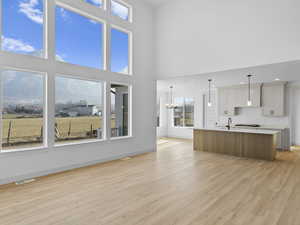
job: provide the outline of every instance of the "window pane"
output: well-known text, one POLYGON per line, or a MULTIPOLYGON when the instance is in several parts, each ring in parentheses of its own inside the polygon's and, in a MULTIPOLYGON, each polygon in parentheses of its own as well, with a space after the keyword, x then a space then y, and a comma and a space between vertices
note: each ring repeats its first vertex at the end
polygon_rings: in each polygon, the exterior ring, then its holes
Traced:
POLYGON ((111 137, 113 137, 128 136, 129 134, 129 114, 128 116, 129 110, 129 95, 128 86, 112 84, 111 87, 111 137))
POLYGON ((85 0, 85 2, 89 3, 98 7, 102 7, 102 3, 103 5, 102 0, 85 0))
POLYGON ((111 71, 114 72, 122 73, 127 74, 129 73, 129 35, 126 33, 116 29, 112 28, 111 31, 111 71))
POLYGON ((56 9, 56 58, 57 60, 79 65, 84 66, 96 68, 103 69, 103 24, 65 9, 57 6, 56 9))
POLYGON ((55 128, 55 136, 56 142, 66 143, 91 139, 103 139, 103 86, 101 82, 96 82, 57 76, 55 80, 55 94, 56 98, 55 107, 55 115, 56 119, 55 128))
POLYGON ((111 1, 111 10, 112 14, 119 17, 124 20, 129 20, 129 9, 128 7, 124 5, 119 2, 112 0, 111 1))
POLYGON ((194 125, 194 100, 190 98, 186 98, 185 101, 185 112, 184 110, 185 114, 184 119, 185 119, 185 123, 184 123, 186 127, 193 127, 194 125))
POLYGON ((43 0, 18 0, 20 1, 12 0, 2 0, 2 50, 8 51, 16 53, 24 54, 42 57, 44 56, 44 47, 43 36, 43 27, 44 7, 43 0))
POLYGON ((175 101, 176 108, 174 110, 174 126, 177 127, 183 127, 184 123, 184 113, 183 115, 184 109, 184 99, 182 98, 175 98, 174 103, 175 101))
POLYGON ((4 151, 14 149, 38 147, 43 145, 43 108, 44 104, 43 75, 29 72, 9 71, 4 71, 1 73, 3 89, 3 117, 2 130, 3 134, 2 139, 2 148, 4 151))

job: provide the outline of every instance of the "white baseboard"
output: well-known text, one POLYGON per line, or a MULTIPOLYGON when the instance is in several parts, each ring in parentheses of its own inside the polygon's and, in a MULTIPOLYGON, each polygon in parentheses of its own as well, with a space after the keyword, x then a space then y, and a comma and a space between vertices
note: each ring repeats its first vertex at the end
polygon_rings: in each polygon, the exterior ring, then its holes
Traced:
POLYGON ((127 157, 139 155, 141 154, 154 152, 157 150, 155 149, 150 149, 152 150, 147 150, 136 152, 121 154, 114 156, 97 160, 87 162, 79 164, 75 164, 64 167, 57 168, 49 170, 36 172, 34 173, 26 174, 13 177, 6 178, 4 179, 0 179, 0 185, 12 183, 22 180, 24 180, 36 178, 53 174, 61 172, 63 172, 75 169, 93 165, 97 164, 111 161, 116 160, 127 157))

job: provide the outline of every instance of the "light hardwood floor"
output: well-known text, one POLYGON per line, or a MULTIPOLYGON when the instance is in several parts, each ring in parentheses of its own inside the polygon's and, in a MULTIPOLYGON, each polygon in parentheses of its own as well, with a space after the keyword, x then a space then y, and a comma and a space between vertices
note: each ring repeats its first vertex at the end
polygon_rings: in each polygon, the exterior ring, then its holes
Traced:
POLYGON ((0 186, 0 225, 150 225, 296 225, 300 225, 300 152, 280 153, 277 161, 272 162, 239 158, 218 154, 192 151, 192 142, 174 139, 161 142, 158 153, 145 154, 128 160, 120 160, 40 178, 36 182, 24 185, 8 185, 0 186))

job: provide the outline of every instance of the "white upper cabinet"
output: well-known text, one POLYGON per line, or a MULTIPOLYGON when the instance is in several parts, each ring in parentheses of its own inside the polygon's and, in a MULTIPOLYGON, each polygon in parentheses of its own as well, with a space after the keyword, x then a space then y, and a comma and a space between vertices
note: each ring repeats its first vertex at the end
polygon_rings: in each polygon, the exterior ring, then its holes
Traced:
POLYGON ((232 89, 226 88, 219 88, 218 91, 218 104, 219 114, 222 115, 227 116, 231 116, 235 115, 234 98, 234 92, 232 89))
MULTIPOLYGON (((242 85, 238 86, 233 86, 232 88, 234 91, 234 107, 238 108, 239 107, 250 107, 246 104, 248 103, 248 86, 246 85, 242 85)), ((251 107, 260 107, 261 105, 261 84, 252 84, 250 90, 250 98, 252 102, 252 106, 251 107)))
POLYGON ((273 83, 268 83, 263 85, 262 92, 262 105, 263 109, 262 111, 264 116, 278 117, 285 116, 285 91, 286 83, 282 82, 275 82, 273 83))
MULTIPOLYGON (((243 107, 250 107, 247 105, 248 99, 248 86, 246 85, 241 85, 237 86, 223 87, 218 89, 218 97, 219 115, 228 116, 232 116, 236 114, 236 108, 243 107)), ((261 105, 261 84, 253 84, 252 86, 251 84, 250 94, 252 105, 251 107, 260 107, 261 105)))
POLYGON ((248 85, 240 85, 218 88, 218 97, 219 115, 228 116, 232 116, 236 114, 236 108, 249 107, 262 107, 262 112, 264 116, 274 117, 278 117, 285 116, 285 92, 286 82, 272 82, 274 83, 256 84, 251 84, 250 97, 253 105, 249 106, 247 105, 248 97, 248 85))

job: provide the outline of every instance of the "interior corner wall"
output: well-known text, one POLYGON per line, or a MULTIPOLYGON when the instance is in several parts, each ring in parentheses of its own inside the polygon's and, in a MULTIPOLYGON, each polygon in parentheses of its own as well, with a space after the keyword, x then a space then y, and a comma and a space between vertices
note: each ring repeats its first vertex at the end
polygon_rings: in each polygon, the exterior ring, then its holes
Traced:
POLYGON ((156 13, 156 62, 159 79, 170 77, 190 75, 248 67, 288 61, 300 59, 300 16, 299 12, 300 4, 300 0, 286 0, 282 1, 266 0, 242 0, 244 1, 232 0, 223 1, 217 0, 174 0, 159 7, 156 13))
POLYGON ((291 97, 290 102, 290 109, 292 117, 290 118, 290 122, 292 129, 291 135, 292 143, 293 145, 297 145, 300 146, 300 103, 300 84, 298 84, 291 88, 290 89, 290 93, 291 97))
POLYGON ((159 138, 163 137, 167 137, 168 135, 168 131, 167 133, 168 127, 168 117, 166 107, 166 105, 168 101, 168 93, 163 91, 161 91, 157 93, 157 99, 160 103, 159 108, 160 106, 160 125, 161 126, 157 127, 157 137, 159 138))
MULTIPOLYGON (((156 83, 153 69, 154 65, 153 61, 154 57, 153 46, 153 9, 143 2, 136 0, 130 0, 134 10, 134 20, 132 26, 134 30, 133 35, 133 63, 134 75, 130 79, 132 83, 132 131, 133 137, 116 140, 109 140, 92 143, 70 145, 59 147, 50 146, 44 149, 19 152, 5 153, 0 153, 0 184, 2 184, 44 175, 84 166, 110 160, 143 153, 156 151, 156 127, 155 123, 156 113, 156 83)), ((102 76, 113 82, 126 82, 125 75, 119 75, 103 72, 102 76)), ((14 64, 15 58, 26 59, 21 62, 27 63, 26 56, 17 56, 6 58, 0 53, 1 66, 5 62, 14 64)), ((51 111, 55 106, 49 106, 51 111)))

